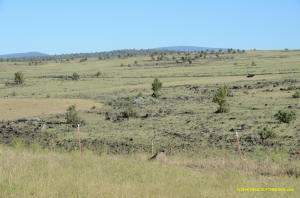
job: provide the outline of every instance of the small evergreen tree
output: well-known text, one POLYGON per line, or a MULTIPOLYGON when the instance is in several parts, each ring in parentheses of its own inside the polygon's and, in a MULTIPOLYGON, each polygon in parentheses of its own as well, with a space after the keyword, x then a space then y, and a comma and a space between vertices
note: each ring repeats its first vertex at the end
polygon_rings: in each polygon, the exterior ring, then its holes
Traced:
POLYGON ((294 98, 300 98, 300 91, 298 90, 296 90, 294 94, 291 96, 294 98))
POLYGON ((229 112, 229 108, 227 107, 226 106, 227 102, 227 98, 229 90, 228 90, 227 86, 223 86, 218 88, 215 95, 213 99, 213 102, 217 103, 219 105, 219 109, 215 112, 218 113, 225 113, 229 112))
POLYGON ((78 73, 74 72, 72 76, 72 79, 76 81, 79 80, 80 77, 78 73))
POLYGON ((21 72, 16 72, 15 75, 15 83, 18 84, 23 84, 25 81, 24 74, 21 72))
POLYGON ((153 92, 152 96, 156 98, 158 98, 160 95, 160 93, 159 93, 162 87, 162 82, 159 81, 159 79, 155 78, 152 84, 152 90, 153 92))
POLYGON ((80 124, 81 122, 81 120, 78 114, 78 111, 76 109, 76 105, 72 105, 68 107, 65 117, 67 123, 70 124, 80 124))
POLYGON ((96 77, 100 77, 102 73, 101 72, 97 72, 95 75, 96 77))

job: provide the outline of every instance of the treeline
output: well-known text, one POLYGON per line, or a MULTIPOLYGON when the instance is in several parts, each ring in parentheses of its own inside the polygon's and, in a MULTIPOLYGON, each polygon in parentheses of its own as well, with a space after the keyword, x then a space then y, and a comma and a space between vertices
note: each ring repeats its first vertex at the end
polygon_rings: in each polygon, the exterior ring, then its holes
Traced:
MULTIPOLYGON (((189 52, 188 53, 183 51, 162 50, 144 49, 137 50, 135 49, 125 49, 123 50, 116 50, 104 52, 84 53, 63 54, 59 55, 54 55, 35 57, 12 58, 8 58, 6 59, 0 58, 0 62, 21 62, 26 61, 31 62, 31 65, 37 64, 37 62, 44 61, 63 60, 67 61, 75 59, 81 59, 83 63, 83 61, 87 60, 87 58, 99 58, 99 60, 103 60, 117 57, 118 58, 124 58, 136 56, 141 55, 148 55, 154 57, 152 56, 171 54, 188 54, 197 52, 189 52)), ((209 52, 211 54, 228 53, 232 54, 237 53, 244 53, 245 51, 246 50, 233 49, 232 48, 222 51, 223 50, 216 51, 207 49, 206 51, 199 51, 200 54, 205 54, 209 52)))

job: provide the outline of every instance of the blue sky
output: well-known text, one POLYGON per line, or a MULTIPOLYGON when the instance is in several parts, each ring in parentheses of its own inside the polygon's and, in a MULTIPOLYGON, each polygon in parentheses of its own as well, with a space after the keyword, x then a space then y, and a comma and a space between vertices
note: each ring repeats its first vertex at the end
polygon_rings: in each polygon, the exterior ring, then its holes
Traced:
POLYGON ((105 51, 109 50, 134 48, 139 49, 178 45, 188 45, 208 47, 228 47, 244 49, 281 49, 285 48, 294 49, 300 49, 300 0, 219 0, 202 1, 198 0, 150 0, 146 1, 138 0, 56 0, 0 0, 0 54, 33 51, 38 51, 50 54, 105 51))

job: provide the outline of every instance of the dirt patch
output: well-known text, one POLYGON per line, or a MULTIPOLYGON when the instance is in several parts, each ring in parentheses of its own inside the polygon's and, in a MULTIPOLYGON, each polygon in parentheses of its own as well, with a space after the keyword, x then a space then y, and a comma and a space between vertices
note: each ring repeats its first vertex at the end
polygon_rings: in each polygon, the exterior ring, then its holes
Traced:
POLYGON ((91 100, 75 99, 43 99, 33 98, 19 99, 11 98, 9 99, 0 99, 0 120, 14 120, 26 117, 60 113, 63 113, 69 105, 75 104, 79 110, 84 110, 89 109, 94 106, 99 107, 103 106, 101 104, 91 100))

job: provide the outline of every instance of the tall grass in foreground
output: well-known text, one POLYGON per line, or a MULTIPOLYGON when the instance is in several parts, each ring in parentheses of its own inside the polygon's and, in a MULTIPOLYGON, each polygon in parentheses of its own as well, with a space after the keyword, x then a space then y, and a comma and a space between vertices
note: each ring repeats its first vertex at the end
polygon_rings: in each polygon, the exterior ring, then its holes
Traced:
POLYGON ((80 197, 84 198, 95 197, 128 197, 132 198, 161 197, 272 197, 298 197, 300 188, 300 179, 295 177, 299 171, 299 160, 289 164, 280 161, 274 162, 267 159, 258 161, 252 160, 242 160, 223 153, 211 157, 203 156, 184 157, 180 155, 168 157, 155 161, 147 161, 147 154, 117 155, 105 155, 99 156, 89 152, 85 152, 81 155, 77 153, 59 153, 40 150, 38 146, 33 145, 30 150, 17 144, 16 148, 0 146, 0 197, 9 198, 13 197, 18 198, 32 197, 45 198, 57 197, 62 198, 69 198, 80 197), (237 187, 271 187, 294 188, 296 192, 236 192, 237 187))

